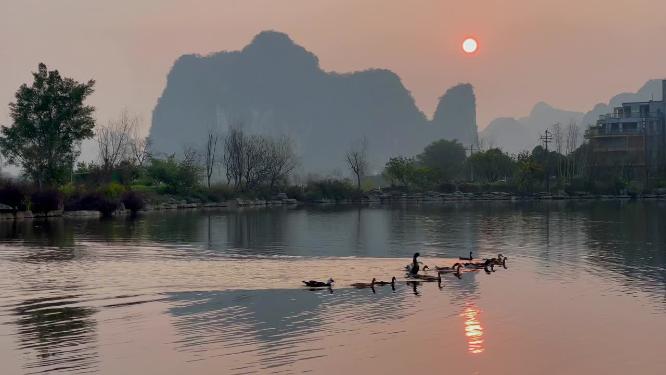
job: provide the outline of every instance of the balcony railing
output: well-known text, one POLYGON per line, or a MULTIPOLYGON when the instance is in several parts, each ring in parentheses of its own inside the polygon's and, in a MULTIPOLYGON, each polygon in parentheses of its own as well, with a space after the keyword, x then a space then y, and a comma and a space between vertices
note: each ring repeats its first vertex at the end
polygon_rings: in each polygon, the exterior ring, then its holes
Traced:
POLYGON ((611 120, 630 119, 655 119, 659 118, 659 113, 655 112, 632 112, 629 114, 625 114, 615 113, 600 115, 599 117, 599 121, 611 120))
POLYGON ((598 136, 626 135, 640 135, 644 134, 643 128, 625 129, 607 129, 603 127, 589 127, 585 133, 585 137, 588 138, 598 136))

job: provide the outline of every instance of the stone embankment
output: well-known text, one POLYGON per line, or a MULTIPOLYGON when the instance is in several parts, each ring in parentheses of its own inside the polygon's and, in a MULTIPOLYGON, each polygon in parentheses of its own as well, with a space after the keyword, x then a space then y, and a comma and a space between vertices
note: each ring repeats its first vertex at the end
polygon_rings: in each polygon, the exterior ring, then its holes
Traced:
MULTIPOLYGON (((207 209, 256 207, 279 206, 291 206, 301 204, 297 200, 284 197, 271 200, 257 200, 235 199, 222 202, 192 203, 188 203, 184 201, 152 204, 147 204, 141 212, 168 210, 207 209)), ((40 214, 33 213, 30 211, 16 211, 11 207, 0 204, 0 220, 17 220, 56 217, 79 218, 98 218, 102 216, 102 212, 92 210, 70 211, 58 210, 40 214)), ((122 216, 131 214, 131 212, 123 207, 113 212, 112 216, 122 216)))
MULTIPOLYGON (((321 199, 306 203, 318 205, 353 204, 389 204, 393 203, 424 204, 442 202, 471 201, 489 201, 576 200, 666 200, 666 188, 650 194, 627 195, 601 195, 582 192, 573 194, 544 192, 522 195, 503 192, 471 193, 464 193, 460 192, 448 193, 429 192, 425 193, 385 193, 374 191, 364 195, 360 200, 345 199, 341 200, 321 199)), ((278 198, 271 200, 249 199, 234 199, 221 202, 194 203, 180 202, 165 202, 154 204, 147 204, 141 212, 169 210, 218 209, 225 208, 232 209, 260 207, 291 206, 300 205, 304 203, 287 197, 281 194, 278 198)), ((68 211, 58 210, 34 215, 31 211, 21 211, 15 212, 11 207, 0 204, 0 220, 17 220, 56 217, 80 218, 85 217, 99 218, 103 214, 98 211, 68 211)), ((131 212, 122 208, 114 212, 113 216, 129 215, 131 212)))

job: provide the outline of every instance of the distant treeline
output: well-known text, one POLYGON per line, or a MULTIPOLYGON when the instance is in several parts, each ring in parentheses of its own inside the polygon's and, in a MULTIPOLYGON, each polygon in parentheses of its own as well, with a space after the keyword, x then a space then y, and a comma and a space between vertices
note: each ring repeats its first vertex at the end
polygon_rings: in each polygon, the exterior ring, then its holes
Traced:
POLYGON ((152 152, 150 139, 139 136, 140 121, 126 112, 107 124, 98 126, 93 118, 95 108, 84 103, 94 91, 94 80, 84 83, 61 77, 57 70, 50 71, 41 63, 31 85, 23 84, 16 93, 15 100, 9 105, 12 123, 1 128, 0 151, 6 162, 21 168, 22 176, 19 180, 5 179, 0 182, 0 202, 16 210, 48 211, 57 209, 74 210, 96 210, 109 214, 121 206, 133 210, 140 210, 148 202, 176 201, 197 202, 222 201, 237 197, 270 199, 281 193, 303 201, 360 199, 366 191, 379 187, 402 191, 501 191, 524 194, 548 190, 560 192, 639 193, 645 188, 639 183, 625 179, 621 172, 601 179, 590 161, 589 146, 578 139, 580 131, 574 123, 564 130, 557 125, 552 128, 552 150, 546 151, 542 146, 512 156, 497 148, 466 149, 458 141, 436 140, 416 156, 396 156, 387 161, 380 175, 371 175, 368 160, 368 138, 351 141, 348 149, 330 157, 344 162, 352 178, 311 176, 305 179, 295 174, 301 161, 291 139, 285 136, 274 137, 247 133, 241 121, 235 123, 223 134, 211 128, 202 141, 202 147, 185 147, 181 155, 158 155, 152 152), (81 141, 93 138, 98 146, 98 158, 95 162, 77 163, 81 141))

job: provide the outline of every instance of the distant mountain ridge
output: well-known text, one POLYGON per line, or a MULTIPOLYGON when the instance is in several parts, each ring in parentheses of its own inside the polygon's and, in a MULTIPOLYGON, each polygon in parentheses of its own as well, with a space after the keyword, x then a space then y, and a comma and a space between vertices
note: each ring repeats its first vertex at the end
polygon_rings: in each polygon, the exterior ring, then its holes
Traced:
POLYGON ((624 102, 656 100, 662 100, 662 93, 661 80, 654 79, 647 82, 635 93, 624 92, 613 96, 608 103, 599 103, 586 113, 562 110, 553 107, 543 102, 537 103, 528 116, 518 119, 505 117, 494 119, 480 132, 479 137, 486 147, 499 147, 510 153, 517 153, 524 150, 530 150, 540 144, 539 137, 548 128, 557 122, 566 127, 570 122, 575 122, 579 125, 581 133, 580 141, 583 141, 582 134, 587 127, 595 124, 600 115, 612 112, 613 108, 619 106, 624 102))
POLYGON ((272 135, 287 134, 295 140, 304 171, 326 173, 344 168, 343 160, 345 152, 351 143, 365 136, 368 140, 371 169, 378 172, 390 156, 415 155, 431 142, 442 138, 457 139, 465 145, 477 144, 476 104, 473 87, 466 83, 449 89, 442 97, 431 122, 416 105, 412 96, 395 73, 384 69, 375 69, 343 74, 323 71, 316 56, 294 42, 284 33, 265 31, 257 35, 252 42, 240 51, 216 53, 208 56, 184 55, 177 60, 168 75, 166 87, 153 112, 150 134, 155 150, 166 153, 180 152, 186 146, 197 146, 203 144, 208 128, 224 131, 229 125, 241 123, 248 131, 272 135))

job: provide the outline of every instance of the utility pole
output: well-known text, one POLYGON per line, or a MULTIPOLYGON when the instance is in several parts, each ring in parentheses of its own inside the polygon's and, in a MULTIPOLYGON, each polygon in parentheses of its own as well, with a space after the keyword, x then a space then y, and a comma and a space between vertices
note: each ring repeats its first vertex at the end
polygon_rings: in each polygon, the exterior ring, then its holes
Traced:
POLYGON ((547 192, 551 193, 550 192, 550 167, 548 145, 552 140, 552 136, 548 129, 546 129, 544 135, 540 137, 540 140, 544 143, 545 147, 546 157, 546 186, 547 192))

